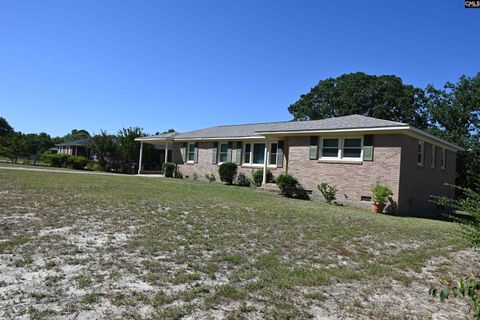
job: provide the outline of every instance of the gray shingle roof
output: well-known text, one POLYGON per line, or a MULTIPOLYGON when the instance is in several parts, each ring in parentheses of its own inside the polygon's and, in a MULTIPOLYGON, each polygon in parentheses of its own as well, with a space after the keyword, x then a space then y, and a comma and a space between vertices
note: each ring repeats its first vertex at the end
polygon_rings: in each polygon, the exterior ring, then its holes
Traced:
POLYGON ((55 145, 58 146, 86 146, 90 144, 92 140, 92 138, 85 138, 87 139, 82 139, 78 140, 70 141, 57 144, 55 145))
POLYGON ((215 138, 244 137, 253 136, 259 133, 292 131, 310 131, 323 130, 367 128, 392 127, 409 126, 403 123, 373 118, 360 115, 349 115, 345 116, 319 120, 303 121, 291 121, 251 124, 219 126, 196 130, 175 135, 175 139, 215 138))

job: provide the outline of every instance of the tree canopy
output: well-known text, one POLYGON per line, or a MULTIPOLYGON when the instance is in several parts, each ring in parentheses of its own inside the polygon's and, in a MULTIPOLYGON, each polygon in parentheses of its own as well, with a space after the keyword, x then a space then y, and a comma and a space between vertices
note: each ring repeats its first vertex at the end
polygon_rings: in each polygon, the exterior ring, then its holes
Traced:
POLYGON ((399 77, 392 75, 376 76, 358 72, 357 73, 345 74, 335 78, 329 78, 322 80, 306 94, 302 94, 299 100, 291 105, 287 110, 294 116, 294 120, 314 120, 354 114, 358 114, 378 118, 409 123, 419 128, 426 128, 428 117, 423 107, 425 99, 424 90, 403 83, 399 77))
POLYGON ((10 125, 5 118, 1 117, 0 118, 0 137, 3 137, 13 133, 14 131, 12 127, 10 125))

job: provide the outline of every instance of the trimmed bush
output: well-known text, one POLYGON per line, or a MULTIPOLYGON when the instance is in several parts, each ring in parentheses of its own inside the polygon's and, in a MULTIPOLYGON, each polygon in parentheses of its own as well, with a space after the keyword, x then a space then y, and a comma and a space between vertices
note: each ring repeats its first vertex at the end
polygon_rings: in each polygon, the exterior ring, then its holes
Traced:
POLYGON ((251 179, 246 176, 242 173, 241 172, 238 176, 237 181, 237 185, 243 187, 250 187, 252 183, 251 179))
POLYGON ((42 155, 42 160, 50 166, 55 167, 66 167, 68 163, 70 156, 66 154, 53 154, 49 152, 47 152, 42 155))
POLYGON ((286 197, 290 198, 309 199, 308 195, 302 185, 298 181, 298 180, 291 175, 284 173, 277 177, 277 184, 280 189, 282 195, 286 197))
POLYGON ((318 185, 317 186, 318 190, 319 190, 327 202, 328 204, 332 204, 332 202, 336 200, 336 194, 337 190, 334 186, 330 186, 328 183, 324 182, 318 185))
POLYGON ((173 177, 174 175, 175 169, 175 165, 176 164, 167 162, 162 164, 162 170, 166 178, 167 177, 173 177))
POLYGON ((219 168, 219 170, 220 180, 228 185, 232 185, 234 180, 237 173, 238 168, 236 164, 231 162, 225 162, 227 163, 222 163, 219 168))
POLYGON ((86 157, 80 156, 70 156, 67 161, 67 165, 72 168, 81 170, 85 169, 89 161, 86 157))
MULTIPOLYGON (((261 186, 261 185, 263 181, 263 169, 257 169, 259 170, 255 170, 252 174, 252 177, 254 182, 257 187, 261 186)), ((274 182, 274 177, 270 169, 267 169, 266 176, 266 181, 267 183, 271 183, 274 182)))
POLYGON ((206 175, 205 173, 205 178, 211 183, 217 180, 216 179, 216 178, 214 173, 207 173, 206 175))

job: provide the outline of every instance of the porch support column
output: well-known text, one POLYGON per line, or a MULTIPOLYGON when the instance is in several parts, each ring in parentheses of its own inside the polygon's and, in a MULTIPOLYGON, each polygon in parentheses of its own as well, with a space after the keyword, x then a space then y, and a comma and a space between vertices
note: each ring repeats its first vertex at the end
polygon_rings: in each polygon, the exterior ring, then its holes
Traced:
POLYGON ((139 163, 138 174, 141 174, 142 163, 143 147, 143 141, 141 141, 140 151, 139 158, 139 163))
POLYGON ((168 161, 168 141, 166 141, 165 148, 165 163, 169 162, 168 161))
POLYGON ((267 172, 268 154, 268 138, 265 139, 264 157, 263 172, 263 176, 262 185, 266 186, 265 185, 267 181, 267 172))

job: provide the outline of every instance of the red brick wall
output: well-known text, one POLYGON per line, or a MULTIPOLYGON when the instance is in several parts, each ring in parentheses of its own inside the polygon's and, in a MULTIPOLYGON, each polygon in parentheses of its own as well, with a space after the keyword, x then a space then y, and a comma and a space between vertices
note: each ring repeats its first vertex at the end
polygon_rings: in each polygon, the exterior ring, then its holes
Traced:
MULTIPOLYGON (((205 179, 205 174, 210 173, 214 173, 218 182, 219 180, 219 176, 218 171, 219 165, 215 164, 212 164, 212 157, 213 149, 212 151, 213 142, 199 142, 198 159, 198 163, 192 164, 183 163, 180 150, 183 144, 184 143, 174 143, 173 148, 173 162, 178 164, 178 168, 183 174, 185 176, 192 178, 194 173, 196 173, 199 179, 205 179)), ((247 177, 251 177, 253 170, 262 169, 257 167, 256 168, 239 166, 238 173, 244 173, 247 177)), ((269 168, 275 176, 286 170, 284 165, 284 168, 269 168)), ((237 149, 233 147, 232 152, 232 161, 235 161, 237 149)), ((284 163, 285 165, 285 158, 284 163)))
POLYGON ((445 169, 441 169, 440 159, 441 147, 436 147, 436 163, 435 168, 431 168, 432 144, 425 142, 425 159, 423 167, 417 165, 417 157, 418 139, 403 135, 401 140, 402 152, 400 187, 401 190, 399 208, 401 213, 406 213, 421 216, 427 216, 437 212, 436 205, 430 201, 431 196, 444 196, 453 197, 454 193, 454 188, 445 185, 446 183, 451 184, 455 184, 456 157, 456 153, 447 150, 447 160, 445 169))
POLYGON ((337 194, 338 201, 359 205, 369 206, 370 203, 360 202, 360 196, 371 196, 371 188, 378 183, 389 186, 393 192, 393 200, 398 201, 399 190, 401 150, 399 143, 399 135, 376 135, 374 139, 374 161, 370 162, 364 161, 360 163, 324 162, 316 160, 309 160, 309 147, 310 137, 289 137, 289 157, 288 172, 294 176, 303 184, 305 188, 313 191, 313 197, 321 199, 321 195, 316 186, 323 181, 335 186, 338 189, 337 194))

